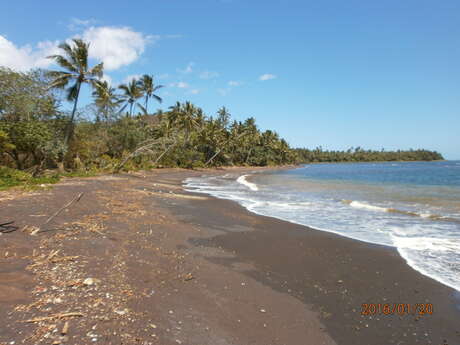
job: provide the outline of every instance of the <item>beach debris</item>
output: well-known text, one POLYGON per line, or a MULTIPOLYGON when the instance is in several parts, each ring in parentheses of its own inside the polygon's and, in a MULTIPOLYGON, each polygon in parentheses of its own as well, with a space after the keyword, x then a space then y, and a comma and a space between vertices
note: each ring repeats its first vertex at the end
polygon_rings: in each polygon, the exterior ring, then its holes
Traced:
POLYGON ((26 226, 21 230, 24 232, 28 233, 32 236, 35 236, 40 230, 40 228, 35 226, 26 226))
POLYGON ((189 281, 195 279, 195 277, 191 274, 193 273, 189 273, 185 275, 184 280, 185 281, 189 281))
POLYGON ((57 216, 65 209, 66 209, 72 205, 73 203, 78 202, 81 198, 83 196, 84 192, 80 192, 82 193, 77 194, 70 202, 66 204, 57 211, 44 222, 42 226, 44 226, 46 225, 57 216))
POLYGON ((115 309, 114 312, 119 315, 124 315, 128 313, 130 311, 126 308, 124 309, 115 309))
POLYGON ((66 335, 68 333, 69 327, 69 323, 70 322, 66 321, 61 331, 62 336, 63 335, 66 335))
POLYGON ((44 317, 39 317, 23 321, 26 323, 34 323, 43 321, 47 321, 56 319, 60 319, 70 317, 82 317, 85 315, 84 314, 77 312, 69 312, 65 313, 59 313, 44 317))
POLYGON ((7 221, 9 222, 1 223, 0 226, 0 234, 5 233, 13 232, 14 231, 18 229, 18 227, 13 225, 15 221, 7 221))
POLYGON ((338 280, 337 283, 342 284, 343 282, 343 280, 338 280))
POLYGON ((83 281, 83 285, 85 286, 89 286, 95 284, 95 279, 91 278, 87 278, 83 281))
POLYGON ((260 309, 261 314, 262 313, 266 313, 266 310, 264 309, 260 309))

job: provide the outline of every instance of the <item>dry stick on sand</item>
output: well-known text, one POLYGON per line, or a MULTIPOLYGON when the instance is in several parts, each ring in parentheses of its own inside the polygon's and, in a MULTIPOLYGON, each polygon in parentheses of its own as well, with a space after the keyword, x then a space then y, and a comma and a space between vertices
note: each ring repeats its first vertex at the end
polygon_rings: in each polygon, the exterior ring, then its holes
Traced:
POLYGON ((46 321, 57 319, 60 319, 68 317, 82 317, 85 315, 84 314, 76 312, 70 312, 66 313, 59 313, 55 314, 45 317, 39 317, 23 321, 23 322, 28 323, 33 323, 37 322, 46 321))
MULTIPOLYGON (((61 208, 57 211, 50 217, 48 218, 42 226, 46 225, 53 219, 58 215, 65 209, 69 207, 74 203, 79 201, 83 195, 85 193, 83 192, 80 193, 68 203, 61 208)), ((42 229, 41 231, 37 231, 39 232, 43 231, 42 229)))

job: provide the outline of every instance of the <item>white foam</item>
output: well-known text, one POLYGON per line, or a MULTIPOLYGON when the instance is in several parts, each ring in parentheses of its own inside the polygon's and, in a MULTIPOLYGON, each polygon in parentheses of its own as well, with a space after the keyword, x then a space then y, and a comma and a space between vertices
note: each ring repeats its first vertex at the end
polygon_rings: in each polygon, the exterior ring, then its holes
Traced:
POLYGON ((420 217, 425 218, 429 218, 433 216, 432 214, 428 213, 422 213, 421 212, 420 217))
POLYGON ((250 175, 241 175, 237 180, 237 182, 244 185, 253 191, 257 191, 259 190, 256 184, 250 182, 246 180, 246 177, 250 175))
POLYGON ((457 261, 460 259, 460 243, 456 240, 452 239, 429 237, 401 237, 392 235, 391 237, 400 255, 404 258, 408 265, 425 275, 430 277, 454 289, 460 291, 460 276, 459 272, 460 266, 457 261))
MULTIPOLYGON (((460 240, 458 232, 459 227, 455 223, 430 220, 436 214, 424 208, 422 212, 406 211, 374 205, 364 201, 348 200, 333 197, 328 199, 323 197, 318 197, 314 194, 298 194, 289 190, 272 189, 263 184, 264 180, 259 183, 266 187, 259 190, 259 186, 246 180, 249 174, 240 176, 237 180, 217 178, 211 180, 207 178, 190 178, 184 181, 187 189, 196 192, 210 194, 216 197, 235 201, 252 212, 266 216, 270 216, 294 223, 333 233, 362 241, 384 245, 394 246, 408 265, 421 273, 455 289, 460 291, 460 240), (428 220, 418 221, 416 217, 407 217, 406 215, 415 215, 428 220)), ((420 205, 415 203, 412 208, 420 205)))
POLYGON ((374 211, 388 212, 390 210, 387 208, 385 208, 368 204, 362 202, 356 201, 352 201, 350 204, 350 206, 357 208, 366 209, 374 211))

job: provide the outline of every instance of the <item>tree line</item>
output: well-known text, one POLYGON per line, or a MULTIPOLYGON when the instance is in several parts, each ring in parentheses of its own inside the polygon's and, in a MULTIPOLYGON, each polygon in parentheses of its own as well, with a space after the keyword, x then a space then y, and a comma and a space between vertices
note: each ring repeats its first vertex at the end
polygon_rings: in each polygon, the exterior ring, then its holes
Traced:
POLYGON ((355 148, 351 148, 345 151, 333 151, 323 150, 320 146, 315 149, 297 148, 295 151, 298 158, 298 162, 304 163, 325 162, 367 162, 390 161, 425 161, 444 160, 443 156, 439 153, 435 151, 431 151, 423 149, 417 149, 389 151, 382 149, 381 151, 373 150, 366 150, 360 147, 355 148))
POLYGON ((78 38, 59 45, 62 55, 50 56, 61 69, 52 71, 38 69, 27 72, 19 72, 0 67, 0 168, 0 174, 16 169, 36 177, 51 170, 66 171, 114 171, 160 167, 183 167, 187 168, 232 165, 261 166, 290 164, 304 162, 383 160, 425 160, 442 159, 441 154, 424 150, 389 152, 365 151, 361 149, 347 152, 300 149, 291 149, 287 142, 272 130, 261 131, 252 117, 242 121, 232 120, 229 110, 222 106, 213 116, 206 115, 203 110, 190 102, 176 103, 164 111, 150 112, 151 101, 163 102, 157 92, 164 86, 155 84, 153 75, 145 74, 115 88, 105 81, 103 62, 89 67, 88 60, 88 43, 78 38), (93 102, 83 107, 78 103, 82 87, 90 87, 93 102), (65 111, 63 105, 66 101, 72 103, 71 111, 65 111))

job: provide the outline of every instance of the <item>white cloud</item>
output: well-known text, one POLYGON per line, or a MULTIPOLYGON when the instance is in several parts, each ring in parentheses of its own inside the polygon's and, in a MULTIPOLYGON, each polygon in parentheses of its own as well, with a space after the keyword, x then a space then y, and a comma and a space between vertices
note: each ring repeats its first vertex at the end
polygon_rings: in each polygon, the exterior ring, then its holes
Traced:
POLYGON ((193 72, 193 67, 195 63, 193 62, 189 62, 185 68, 186 69, 177 69, 177 71, 181 73, 188 74, 192 72, 193 72))
POLYGON ((191 90, 187 93, 195 95, 200 93, 200 90, 198 89, 193 89, 191 90))
POLYGON ((98 22, 94 19, 90 18, 91 19, 86 19, 72 18, 67 26, 68 29, 72 31, 77 31, 82 29, 83 28, 93 25, 94 25, 98 22))
MULTIPOLYGON (((149 36, 142 33, 134 31, 128 27, 116 27, 103 26, 99 27, 89 27, 81 34, 73 37, 79 37, 90 42, 89 57, 104 62, 104 68, 106 71, 115 70, 119 68, 130 64, 136 61, 144 51, 147 44, 154 42, 159 39, 159 36, 149 36)), ((34 48, 30 45, 26 45, 19 47, 5 37, 0 35, 0 66, 5 66, 20 71, 24 71, 34 68, 46 68, 53 64, 53 60, 47 59, 47 55, 62 54, 62 52, 58 47, 59 41, 44 41, 37 43, 34 48)), ((70 38, 65 41, 70 43, 70 38)))
POLYGON ((277 78, 277 76, 272 74, 264 74, 259 77, 259 80, 264 81, 275 79, 277 78))
POLYGON ((229 86, 234 87, 240 86, 244 83, 237 81, 229 81, 228 84, 229 86))
POLYGON ((185 88, 189 88, 189 84, 185 82, 179 81, 181 82, 171 83, 170 85, 171 87, 175 87, 184 89, 185 88))
POLYGON ((128 27, 91 27, 83 32, 82 37, 84 40, 90 42, 89 55, 90 57, 104 62, 104 70, 115 70, 123 66, 129 65, 138 59, 143 52, 148 43, 158 40, 159 36, 147 36, 142 33, 134 31, 128 27))
POLYGON ((26 45, 19 47, 5 37, 0 35, 0 66, 4 66, 19 71, 25 71, 34 68, 46 68, 53 62, 45 57, 55 54, 59 51, 57 47, 58 42, 47 41, 39 42, 34 48, 30 45, 26 45))
POLYGON ((219 73, 211 71, 204 71, 198 76, 202 79, 206 79, 204 80, 216 78, 219 76, 219 73))

